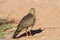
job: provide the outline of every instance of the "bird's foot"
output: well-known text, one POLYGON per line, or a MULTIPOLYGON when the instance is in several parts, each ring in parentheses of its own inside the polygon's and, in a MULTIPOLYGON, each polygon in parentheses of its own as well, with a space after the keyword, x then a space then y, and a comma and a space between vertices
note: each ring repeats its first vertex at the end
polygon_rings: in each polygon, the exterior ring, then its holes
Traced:
POLYGON ((28 36, 32 38, 34 36, 32 35, 28 36))
POLYGON ((27 37, 29 37, 28 35, 27 37))

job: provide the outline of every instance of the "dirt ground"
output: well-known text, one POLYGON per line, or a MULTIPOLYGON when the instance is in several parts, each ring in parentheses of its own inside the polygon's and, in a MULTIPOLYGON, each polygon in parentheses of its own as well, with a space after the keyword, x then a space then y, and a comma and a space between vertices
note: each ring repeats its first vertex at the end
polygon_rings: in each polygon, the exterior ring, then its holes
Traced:
MULTIPOLYGON (((36 12, 35 14, 36 16, 36 21, 34 27, 33 26, 32 30, 36 30, 34 32, 37 30, 39 31, 40 28, 44 31, 38 32, 33 35, 33 37, 25 37, 27 36, 15 39, 12 39, 12 36, 14 31, 10 33, 11 32, 7 32, 10 34, 4 37, 7 37, 4 39, 3 40, 60 40, 60 0, 0 0, 0 16, 1 18, 5 18, 9 13, 12 13, 9 17, 8 19, 10 20, 14 18, 16 20, 21 20, 24 16, 28 14, 29 8, 33 8, 31 7, 35 8, 36 12)), ((13 29, 15 30, 14 27, 13 29)), ((3 39, 0 39, 1 40, 3 39)))

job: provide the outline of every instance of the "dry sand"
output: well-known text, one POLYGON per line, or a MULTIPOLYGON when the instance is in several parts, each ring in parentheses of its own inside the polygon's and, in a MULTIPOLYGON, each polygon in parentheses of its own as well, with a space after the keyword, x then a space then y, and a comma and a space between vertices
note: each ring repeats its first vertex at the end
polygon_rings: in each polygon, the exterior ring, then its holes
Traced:
MULTIPOLYGON (((0 16, 1 18, 5 18, 8 14, 12 12, 12 15, 9 16, 9 19, 11 19, 15 18, 15 20, 21 20, 21 18, 23 18, 27 13, 28 15, 28 12, 29 8, 34 7, 36 10, 36 14, 35 12, 36 16, 36 21, 34 27, 31 29, 36 30, 40 28, 43 30, 41 33, 35 33, 37 34, 33 35, 32 39, 31 37, 23 37, 16 39, 12 39, 11 35, 14 33, 10 34, 10 36, 8 35, 6 40, 60 40, 60 0, 0 0, 0 16), (9 36, 9 37, 8 38, 8 36, 9 36)), ((14 32, 14 31, 13 30, 13 32, 14 32)), ((5 39, 4 38, 4 40, 5 40, 5 39)))

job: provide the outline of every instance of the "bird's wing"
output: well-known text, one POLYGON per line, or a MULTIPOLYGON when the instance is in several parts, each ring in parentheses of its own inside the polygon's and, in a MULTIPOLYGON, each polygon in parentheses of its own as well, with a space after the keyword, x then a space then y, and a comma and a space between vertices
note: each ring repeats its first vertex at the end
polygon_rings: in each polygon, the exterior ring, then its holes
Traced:
POLYGON ((28 19, 22 22, 22 26, 26 27, 32 25, 34 21, 34 18, 28 18, 28 19))
POLYGON ((29 26, 33 24, 35 17, 34 19, 33 15, 29 14, 25 16, 24 16, 18 25, 18 27, 22 27, 21 26, 25 27, 29 26))

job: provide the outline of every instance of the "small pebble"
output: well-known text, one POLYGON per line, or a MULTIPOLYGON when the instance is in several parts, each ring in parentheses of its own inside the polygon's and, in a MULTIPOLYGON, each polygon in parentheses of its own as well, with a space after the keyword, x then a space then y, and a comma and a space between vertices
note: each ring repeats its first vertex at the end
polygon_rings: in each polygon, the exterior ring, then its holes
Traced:
POLYGON ((45 38, 45 36, 41 37, 44 38, 45 38))

